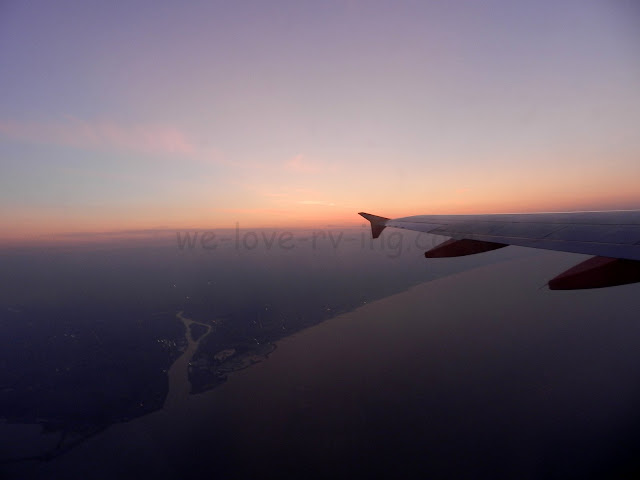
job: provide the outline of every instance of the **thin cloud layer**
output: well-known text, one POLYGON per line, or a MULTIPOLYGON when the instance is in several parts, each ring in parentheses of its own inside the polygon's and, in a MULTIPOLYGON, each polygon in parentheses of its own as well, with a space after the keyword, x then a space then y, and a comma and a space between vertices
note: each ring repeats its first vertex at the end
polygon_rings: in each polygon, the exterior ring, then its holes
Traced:
POLYGON ((36 143, 91 150, 100 150, 126 152, 164 156, 179 156, 202 160, 217 158, 214 151, 201 148, 188 134, 174 126, 147 124, 122 124, 111 121, 89 121, 65 116, 63 120, 52 122, 18 122, 10 120, 0 121, 0 134, 10 139, 30 143, 36 143))
POLYGON ((286 161, 284 164, 285 169, 294 172, 311 174, 322 173, 333 173, 338 171, 337 166, 332 164, 309 160, 305 155, 299 154, 286 161))
POLYGON ((329 206, 335 206, 335 203, 330 202, 321 200, 304 200, 299 202, 300 204, 305 205, 310 205, 329 206))

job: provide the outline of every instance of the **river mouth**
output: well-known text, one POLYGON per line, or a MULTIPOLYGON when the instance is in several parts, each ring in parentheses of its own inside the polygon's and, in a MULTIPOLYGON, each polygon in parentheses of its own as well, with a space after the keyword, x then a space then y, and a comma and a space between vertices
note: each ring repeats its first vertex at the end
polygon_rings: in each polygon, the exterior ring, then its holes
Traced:
POLYGON ((187 347, 182 355, 176 359, 167 372, 168 378, 168 392, 162 410, 171 411, 178 409, 187 399, 191 391, 191 384, 189 380, 189 365, 193 356, 196 352, 201 341, 211 333, 212 327, 205 323, 195 321, 184 316, 183 311, 179 311, 175 316, 185 325, 185 338, 187 341, 187 347), (198 339, 194 340, 191 327, 192 323, 204 326, 207 330, 204 334, 200 335, 198 339))

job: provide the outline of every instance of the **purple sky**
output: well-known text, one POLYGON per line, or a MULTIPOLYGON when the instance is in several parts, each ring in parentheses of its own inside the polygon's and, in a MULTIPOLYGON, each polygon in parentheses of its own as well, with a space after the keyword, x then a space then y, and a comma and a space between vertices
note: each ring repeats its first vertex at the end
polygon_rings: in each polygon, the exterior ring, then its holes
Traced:
POLYGON ((0 2, 0 237, 18 237, 56 231, 188 226, 281 225, 360 221, 354 214, 363 209, 388 216, 420 213, 518 211, 640 207, 640 7, 634 0, 500 1, 377 1, 91 2, 8 1, 0 2))

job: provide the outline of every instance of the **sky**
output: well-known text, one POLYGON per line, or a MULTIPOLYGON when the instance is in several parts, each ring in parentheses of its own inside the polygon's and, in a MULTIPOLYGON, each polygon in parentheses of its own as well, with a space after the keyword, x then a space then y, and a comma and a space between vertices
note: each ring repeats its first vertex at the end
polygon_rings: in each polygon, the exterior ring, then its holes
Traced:
POLYGON ((518 212, 640 208, 640 7, 634 0, 446 1, 279 1, 32 1, 3 0, 0 9, 0 239, 38 238, 59 233, 161 228, 287 227, 360 223, 359 210, 390 217, 418 214, 518 212))

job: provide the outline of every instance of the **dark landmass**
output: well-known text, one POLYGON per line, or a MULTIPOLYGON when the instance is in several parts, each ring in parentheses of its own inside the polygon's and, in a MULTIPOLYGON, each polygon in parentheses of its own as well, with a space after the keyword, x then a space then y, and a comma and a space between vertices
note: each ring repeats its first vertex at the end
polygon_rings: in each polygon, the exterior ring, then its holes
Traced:
POLYGON ((115 422, 125 421, 161 408, 168 389, 167 370, 179 355, 184 343, 184 327, 175 317, 177 301, 169 283, 160 273, 171 265, 155 263, 159 251, 155 248, 67 248, 8 251, 0 253, 4 274, 0 290, 0 412, 5 421, 42 424, 44 432, 61 432, 60 450, 73 438, 95 432, 115 422))
MULTIPOLYGON (((167 370, 186 347, 185 328, 175 315, 180 310, 190 319, 212 326, 212 332, 203 338, 188 371, 193 393, 201 393, 223 383, 229 373, 265 359, 273 348, 274 341, 363 304, 396 293, 418 283, 477 265, 510 257, 503 253, 425 265, 421 250, 388 251, 382 242, 375 245, 359 241, 368 231, 346 231, 340 248, 314 246, 303 231, 293 249, 237 249, 228 241, 215 250, 176 247, 174 233, 163 239, 154 234, 146 246, 139 237, 133 245, 125 243, 63 247, 8 249, 0 252, 4 275, 0 287, 0 415, 5 421, 41 424, 46 431, 60 432, 61 438, 57 452, 108 425, 141 416, 162 408, 168 387, 167 370)), ((207 328, 193 323, 190 330, 194 338, 200 338, 207 328)), ((416 237, 403 237, 410 246, 416 237)))
POLYGON ((191 385, 191 393, 196 394, 205 392, 225 382, 228 378, 228 374, 244 369, 261 362, 267 359, 269 355, 276 349, 276 345, 272 343, 267 343, 260 345, 251 345, 244 349, 239 345, 239 349, 231 348, 220 351, 213 355, 202 352, 199 356, 199 360, 192 363, 189 369, 189 378, 191 385))
POLYGON ((0 336, 12 338, 0 351, 0 375, 2 379, 2 394, 0 398, 0 409, 5 417, 12 421, 30 422, 36 419, 49 429, 74 427, 88 424, 101 425, 133 418, 161 407, 167 391, 166 371, 179 353, 176 345, 184 331, 171 315, 132 314, 124 311, 108 312, 56 311, 53 317, 50 311, 26 309, 19 314, 2 313, 0 323, 0 336), (125 335, 121 335, 115 325, 115 318, 128 323, 125 335), (148 335, 151 329, 164 341, 159 341, 148 335), (90 330, 85 325, 87 317, 92 319, 90 330))
POLYGON ((204 335, 207 331, 207 327, 201 324, 198 324, 194 323, 190 325, 190 330, 191 336, 194 341, 198 341, 202 335, 204 335))

